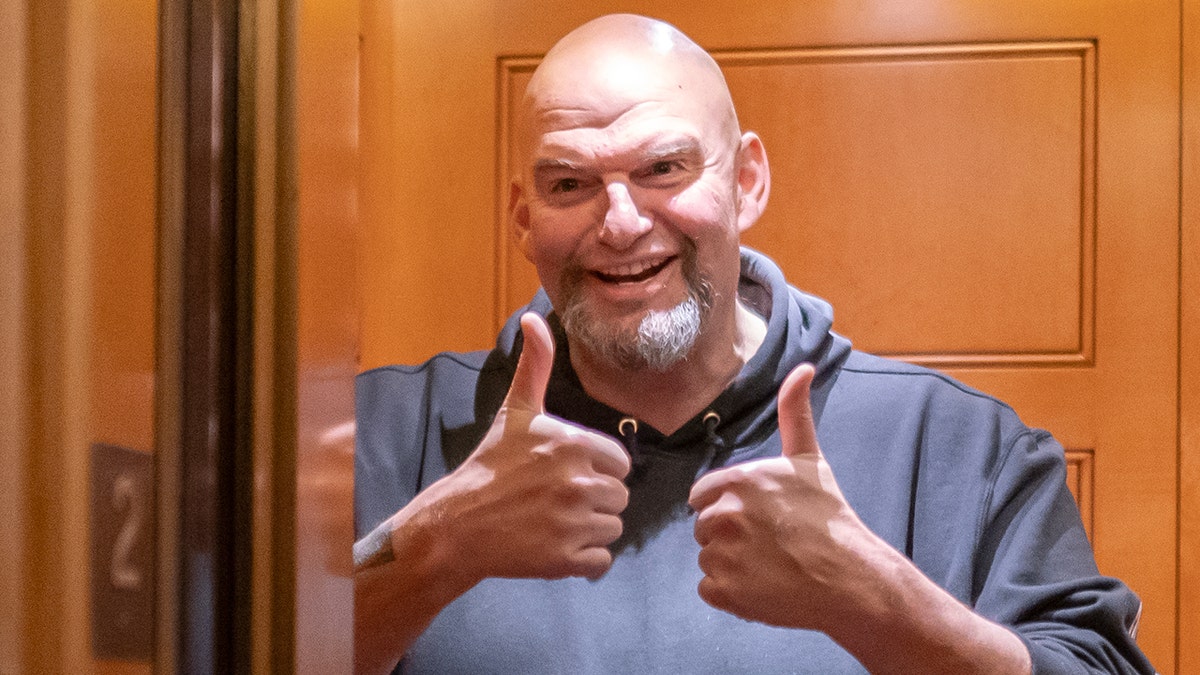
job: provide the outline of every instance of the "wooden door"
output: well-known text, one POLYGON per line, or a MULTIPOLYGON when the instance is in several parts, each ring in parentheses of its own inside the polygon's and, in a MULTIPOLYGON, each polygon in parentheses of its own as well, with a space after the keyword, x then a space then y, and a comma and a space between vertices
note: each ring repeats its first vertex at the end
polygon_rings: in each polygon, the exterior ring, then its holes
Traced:
POLYGON ((1179 0, 1102 5, 1080 2, 770 2, 754 4, 615 2, 580 4, 524 1, 439 3, 438 8, 376 7, 364 11, 362 109, 364 241, 362 367, 415 361, 440 349, 487 348, 502 318, 528 300, 537 280, 503 229, 510 113, 536 60, 564 31, 608 11, 637 11, 669 20, 713 52, 725 70, 743 125, 764 137, 775 176, 771 205, 744 241, 776 258, 794 284, 834 303, 836 328, 862 349, 938 367, 1011 403, 1029 424, 1050 429, 1068 449, 1069 473, 1103 572, 1126 579, 1146 603, 1139 640, 1161 673, 1176 672, 1178 641, 1176 598, 1179 140, 1179 0))

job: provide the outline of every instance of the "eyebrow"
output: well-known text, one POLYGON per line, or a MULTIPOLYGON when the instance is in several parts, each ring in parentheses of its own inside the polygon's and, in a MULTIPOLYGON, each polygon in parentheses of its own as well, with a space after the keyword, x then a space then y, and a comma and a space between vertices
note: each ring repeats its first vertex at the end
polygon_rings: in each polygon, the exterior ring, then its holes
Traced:
POLYGON ((578 170, 581 166, 577 163, 569 160, 561 159, 540 159, 534 163, 534 173, 558 170, 578 170))
POLYGON ((696 153, 701 150, 700 143, 694 139, 687 138, 669 141, 659 144, 653 144, 646 148, 645 153, 650 160, 655 160, 696 153))
MULTIPOLYGON (((659 142, 651 142, 636 150, 642 152, 644 161, 654 162, 683 155, 695 154, 701 151, 701 144, 695 139, 683 138, 659 142)), ((540 173, 558 170, 576 171, 582 169, 583 165, 579 162, 563 158, 543 158, 536 161, 533 168, 535 173, 540 173)))

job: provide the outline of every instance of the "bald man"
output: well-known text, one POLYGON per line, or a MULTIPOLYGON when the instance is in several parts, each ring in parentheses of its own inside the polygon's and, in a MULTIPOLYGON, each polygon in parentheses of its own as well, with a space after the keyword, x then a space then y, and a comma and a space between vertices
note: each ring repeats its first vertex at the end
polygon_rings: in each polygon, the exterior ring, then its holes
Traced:
POLYGON ((518 140, 523 170, 510 187, 509 219, 520 248, 536 268, 543 290, 507 323, 492 352, 439 355, 419 366, 381 368, 359 376, 356 469, 356 666, 362 672, 471 673, 911 672, 916 673, 1153 672, 1132 639, 1141 604, 1120 582, 1100 576, 1064 478, 1063 450, 1045 433, 1024 427, 1008 407, 934 372, 861 354, 833 332, 830 306, 789 286, 772 261, 738 244, 768 203, 770 173, 763 142, 740 127, 721 71, 708 54, 671 26, 644 17, 617 15, 595 19, 562 38, 538 67, 523 99, 518 140))

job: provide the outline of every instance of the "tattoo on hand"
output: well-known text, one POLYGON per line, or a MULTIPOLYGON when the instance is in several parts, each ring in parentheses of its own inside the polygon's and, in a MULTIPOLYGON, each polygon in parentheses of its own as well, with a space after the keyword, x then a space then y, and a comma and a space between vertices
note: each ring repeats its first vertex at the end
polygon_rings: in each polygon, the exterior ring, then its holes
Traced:
POLYGON ((353 545, 354 568, 356 573, 362 571, 383 565, 393 561, 395 557, 391 544, 390 531, 385 522, 353 545))

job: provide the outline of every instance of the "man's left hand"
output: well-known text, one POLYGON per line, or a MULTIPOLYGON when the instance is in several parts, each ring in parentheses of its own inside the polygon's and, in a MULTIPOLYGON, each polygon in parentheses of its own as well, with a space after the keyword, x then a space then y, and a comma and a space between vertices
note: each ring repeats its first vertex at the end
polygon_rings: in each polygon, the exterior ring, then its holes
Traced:
POLYGON ((873 592, 884 591, 870 570, 872 561, 879 562, 892 558, 880 548, 888 546, 863 524, 843 496, 818 445, 810 401, 810 389, 815 369, 804 363, 791 372, 779 391, 778 411, 782 450, 781 457, 748 462, 711 472, 695 482, 688 501, 697 514, 695 536, 701 547, 698 564, 705 575, 698 587, 700 596, 712 606, 751 620, 779 626, 825 630, 861 615, 862 602, 871 602, 873 592))

